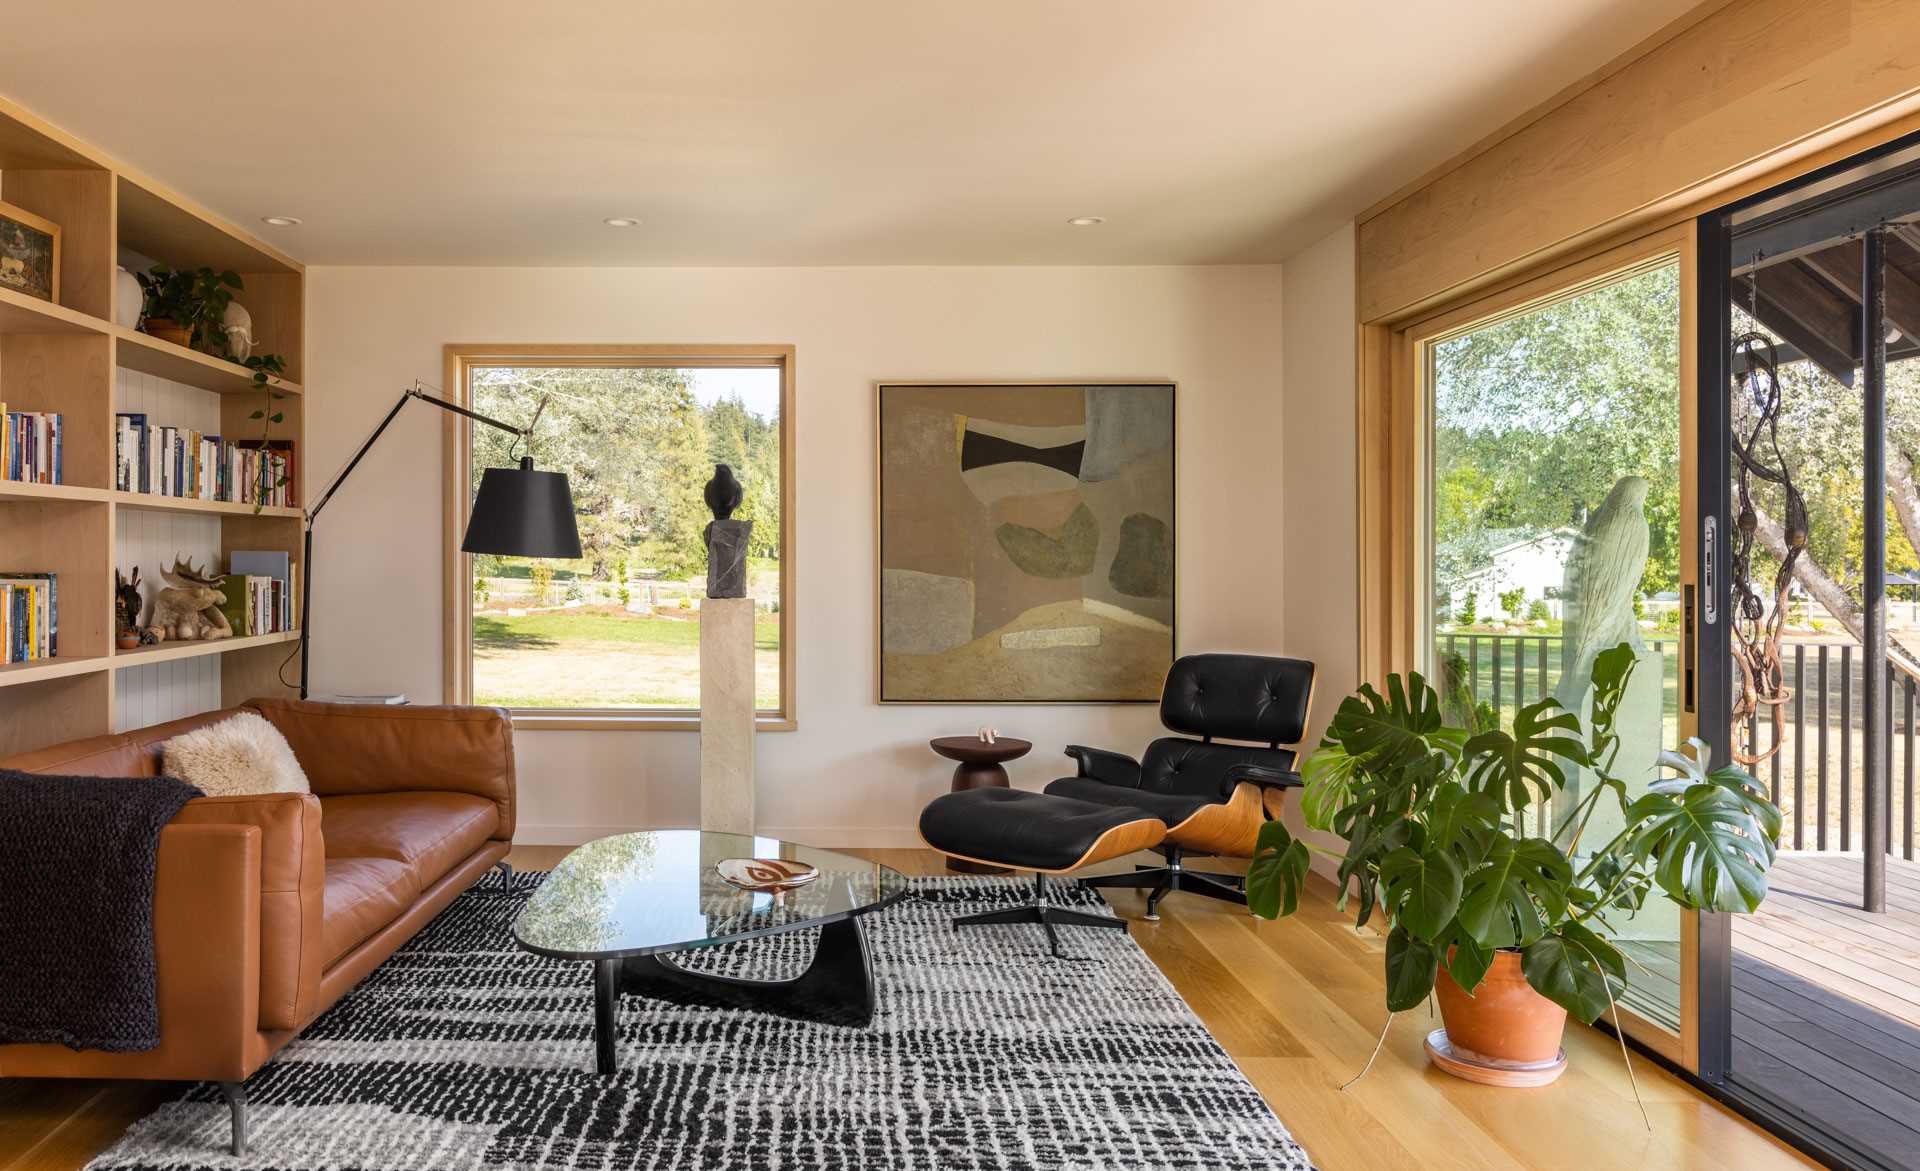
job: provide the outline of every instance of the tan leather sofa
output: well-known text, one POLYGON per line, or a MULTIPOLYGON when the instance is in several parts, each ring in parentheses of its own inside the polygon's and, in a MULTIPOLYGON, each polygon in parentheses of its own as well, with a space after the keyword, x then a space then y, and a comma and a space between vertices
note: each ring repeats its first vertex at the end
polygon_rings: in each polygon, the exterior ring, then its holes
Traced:
MULTIPOLYGON (((470 707, 346 705, 259 699, 249 704, 283 732, 308 777, 313 793, 195 799, 162 831, 156 880, 155 921, 161 1045, 142 1053, 75 1052, 59 1045, 0 1045, 0 1076, 186 1079, 222 1082, 233 1108, 235 1153, 245 1148, 244 1080, 508 853, 515 825, 515 776, 510 722, 502 710, 470 707)), ((71 742, 0 761, 0 766, 53 774, 120 776, 156 775, 163 741, 244 709, 228 709, 116 735, 71 742)))

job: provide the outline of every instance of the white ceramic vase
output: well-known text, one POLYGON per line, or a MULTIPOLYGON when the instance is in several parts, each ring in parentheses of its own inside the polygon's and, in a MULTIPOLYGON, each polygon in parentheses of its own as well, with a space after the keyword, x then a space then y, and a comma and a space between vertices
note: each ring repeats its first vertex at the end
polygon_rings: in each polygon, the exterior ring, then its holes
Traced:
POLYGON ((115 278, 115 323, 134 329, 139 323, 144 302, 143 291, 136 277, 123 267, 117 267, 115 278))
POLYGON ((244 362, 248 358, 255 343, 250 313, 236 301, 229 303, 224 313, 223 330, 227 338, 229 355, 235 362, 244 362))

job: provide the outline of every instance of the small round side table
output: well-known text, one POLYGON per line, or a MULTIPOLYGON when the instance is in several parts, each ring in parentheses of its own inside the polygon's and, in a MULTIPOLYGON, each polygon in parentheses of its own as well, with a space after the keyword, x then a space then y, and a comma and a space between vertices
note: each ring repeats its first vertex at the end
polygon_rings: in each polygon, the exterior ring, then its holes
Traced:
MULTIPOLYGON (((1031 742, 1002 736, 990 744, 974 736, 952 736, 932 739, 929 745, 938 755, 959 762, 954 770, 951 791, 958 792, 987 787, 1008 788, 1010 781, 1002 763, 1022 757, 1032 749, 1031 742)), ((1011 872, 1006 868, 949 859, 946 867, 952 871, 973 874, 1003 874, 1011 872)))

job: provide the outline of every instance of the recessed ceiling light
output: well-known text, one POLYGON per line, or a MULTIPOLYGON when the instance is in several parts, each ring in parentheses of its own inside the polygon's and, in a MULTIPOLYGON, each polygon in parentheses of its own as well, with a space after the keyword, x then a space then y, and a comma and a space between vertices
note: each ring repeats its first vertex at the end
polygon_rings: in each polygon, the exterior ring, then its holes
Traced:
POLYGON ((1094 216, 1078 216, 1068 220, 1069 225, 1079 227, 1097 226, 1105 222, 1104 217, 1094 216))
POLYGON ((607 226, 618 228, 627 228, 636 226, 641 222, 638 218, 624 217, 609 217, 603 221, 607 226))
POLYGON ((270 226, 282 227, 297 226, 303 222, 300 218, 280 215, 262 216, 262 221, 270 226))

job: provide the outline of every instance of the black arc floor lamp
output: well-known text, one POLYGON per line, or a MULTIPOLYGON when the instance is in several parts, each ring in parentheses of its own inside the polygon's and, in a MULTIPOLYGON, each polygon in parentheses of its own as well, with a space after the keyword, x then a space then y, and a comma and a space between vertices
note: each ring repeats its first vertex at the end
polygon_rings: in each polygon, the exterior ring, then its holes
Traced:
MULTIPOLYGON (((568 477, 563 473, 534 470, 532 456, 523 455, 516 468, 485 468, 460 549, 463 553, 571 559, 582 556, 568 477)), ((310 601, 313 577, 313 523, 317 516, 408 402, 418 399, 526 440, 539 416, 525 428, 512 426, 426 392, 416 383, 407 390, 305 514, 303 540, 299 698, 308 698, 311 622, 310 601)))

